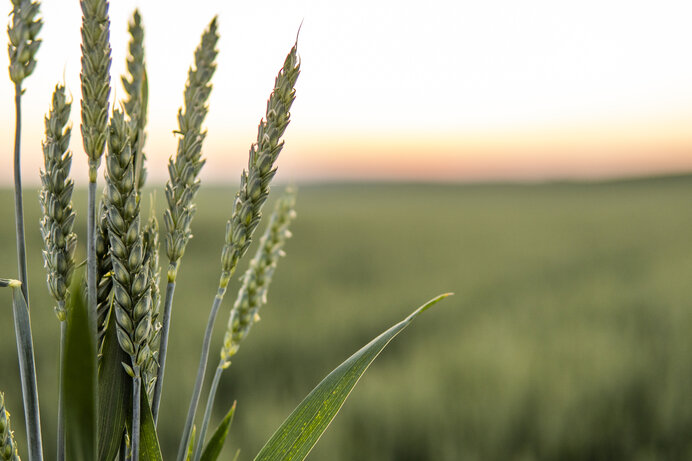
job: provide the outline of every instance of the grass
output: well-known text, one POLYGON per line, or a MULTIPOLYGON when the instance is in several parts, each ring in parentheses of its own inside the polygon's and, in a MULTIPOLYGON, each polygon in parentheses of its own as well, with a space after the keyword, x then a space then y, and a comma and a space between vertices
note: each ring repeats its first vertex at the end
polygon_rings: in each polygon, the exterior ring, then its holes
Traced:
MULTIPOLYGON (((692 457, 692 401, 689 397, 692 386, 692 317, 690 283, 692 271, 692 176, 672 179, 595 184, 557 184, 532 186, 344 185, 301 187, 287 258, 276 274, 264 313, 219 385, 216 422, 236 398, 239 402, 224 460, 241 448, 241 459, 249 459, 310 389, 328 372, 392 322, 407 315, 411 305, 450 289, 458 294, 407 332, 407 341, 394 342, 373 367, 309 459, 337 461, 359 459, 387 460, 682 459, 692 457)), ((163 456, 174 455, 194 377, 207 310, 216 288, 225 217, 234 189, 201 188, 193 235, 178 275, 169 356, 160 423, 163 456)), ((39 226, 26 226, 32 297, 32 315, 47 459, 54 444, 58 335, 42 268, 39 226)), ((13 424, 20 446, 25 446, 9 293, 5 294, 0 314, 0 384, 8 402, 14 402, 13 424)), ((0 227, 0 274, 15 274, 13 222, 6 219, 0 227)), ((40 206, 31 191, 25 191, 26 223, 38 223, 40 206)), ((222 341, 224 328, 217 328, 211 346, 215 355, 222 341)), ((75 191, 75 210, 85 208, 86 191, 75 191)), ((84 214, 78 214, 76 231, 84 236, 84 214)), ((2 190, 0 200, 10 204, 12 191, 2 190)), ((232 298, 221 306, 226 319, 232 298)), ((229 287, 234 293, 239 285, 237 275, 229 287)), ((83 259, 86 251, 80 246, 77 258, 83 259)), ((247 260, 236 273, 243 274, 247 260)))

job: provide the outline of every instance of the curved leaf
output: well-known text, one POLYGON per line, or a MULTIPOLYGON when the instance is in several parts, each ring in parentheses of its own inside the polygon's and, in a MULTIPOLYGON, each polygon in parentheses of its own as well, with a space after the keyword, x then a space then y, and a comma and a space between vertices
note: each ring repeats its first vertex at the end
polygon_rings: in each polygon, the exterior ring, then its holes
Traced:
POLYGON ((236 407, 235 401, 232 406, 217 428, 213 435, 205 447, 201 457, 201 461, 216 461, 220 454, 231 425, 236 407))
POLYGON ((379 354, 396 335, 410 324, 413 319, 433 305, 451 294, 447 293, 430 300, 402 321, 380 335, 353 355, 334 370, 305 398, 274 434, 257 455, 254 461, 301 461, 306 457, 336 415, 354 387, 369 366, 379 354))

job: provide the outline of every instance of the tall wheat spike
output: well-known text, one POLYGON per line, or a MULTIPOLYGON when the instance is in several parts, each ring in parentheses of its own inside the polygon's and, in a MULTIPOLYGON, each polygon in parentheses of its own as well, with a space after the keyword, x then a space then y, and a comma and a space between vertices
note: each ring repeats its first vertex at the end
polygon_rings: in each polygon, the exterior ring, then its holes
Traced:
POLYGON ((215 60, 218 53, 216 46, 218 41, 217 18, 214 17, 202 35, 201 42, 195 51, 195 65, 188 72, 188 78, 184 92, 184 107, 178 110, 178 130, 179 138, 175 159, 171 158, 168 165, 170 178, 165 187, 167 206, 163 217, 165 250, 169 260, 160 345, 159 358, 160 364, 152 401, 152 412, 157 422, 165 370, 166 357, 172 307, 177 271, 187 243, 192 236, 190 227, 195 210, 193 201, 200 185, 198 176, 205 162, 200 155, 206 132, 202 130, 202 124, 208 112, 207 102, 212 88, 210 82, 216 68, 215 60))
POLYGON ((217 293, 214 299, 204 336, 201 356, 194 388, 178 452, 178 461, 184 461, 185 453, 189 442, 207 364, 214 323, 228 284, 240 258, 244 255, 251 242, 252 235, 260 220, 262 207, 268 196, 270 183, 276 172, 275 163, 284 145, 281 139, 290 120, 290 109, 295 97, 295 85, 300 72, 300 66, 296 42, 285 59, 284 63, 275 80, 274 88, 267 103, 266 120, 261 120, 259 124, 257 142, 251 146, 247 170, 242 172, 240 188, 234 202, 231 219, 227 223, 225 242, 222 252, 221 261, 222 268, 217 293))
POLYGON ((141 387, 141 367, 146 364, 151 355, 149 344, 152 325, 151 291, 149 279, 149 270, 145 263, 146 250, 141 225, 139 195, 136 191, 133 152, 134 124, 126 120, 122 112, 115 110, 111 118, 106 159, 106 196, 104 200, 106 207, 112 269, 113 301, 117 336, 121 349, 130 356, 131 364, 122 364, 133 379, 133 414, 131 438, 132 459, 137 461, 139 453, 139 406, 141 387))
POLYGON ((75 216, 72 206, 73 181, 68 179, 73 155, 68 151, 71 129, 68 125, 71 105, 67 100, 65 89, 62 85, 57 85, 52 98, 52 106, 45 122, 46 139, 43 143, 44 169, 41 173, 41 184, 40 198, 43 214, 40 226, 44 242, 43 258, 47 271, 47 282, 49 291, 56 301, 55 312, 60 321, 65 321, 65 306, 74 266, 74 253, 77 241, 76 235, 73 231, 75 216))

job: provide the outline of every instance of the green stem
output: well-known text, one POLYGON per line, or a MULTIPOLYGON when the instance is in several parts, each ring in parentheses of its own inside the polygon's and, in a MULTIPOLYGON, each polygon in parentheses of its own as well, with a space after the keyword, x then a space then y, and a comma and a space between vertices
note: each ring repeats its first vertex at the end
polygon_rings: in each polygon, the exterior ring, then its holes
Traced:
POLYGON ((196 445, 193 461, 198 461, 200 460, 204 443, 206 431, 210 420, 214 402, 220 379, 224 369, 221 362, 217 367, 212 383, 209 394, 202 424, 197 444, 196 445))
POLYGON ((26 253, 21 176, 21 97, 22 91, 20 83, 15 83, 15 99, 16 121, 15 129, 14 162, 15 208, 18 269, 21 284, 21 292, 24 299, 25 305, 20 307, 17 302, 13 302, 13 309, 17 347, 21 379, 26 431, 27 431, 29 460, 34 461, 42 461, 43 457, 38 394, 36 380, 35 363, 29 313, 26 253))
POLYGON ((175 287, 175 280, 168 281, 165 297, 160 346, 159 357, 158 355, 159 367, 152 400, 152 412, 155 424, 157 423, 161 397, 165 368, 168 341, 171 317, 172 304, 175 287))
POLYGON ((16 234, 19 278, 22 284, 21 288, 28 307, 29 304, 27 274, 26 253, 24 219, 21 174, 21 97, 22 91, 20 83, 15 83, 15 100, 16 120, 15 133, 14 156, 14 176, 15 198, 16 234))
POLYGON ((185 457, 187 452, 196 410, 198 405, 205 374, 205 370, 207 365, 211 339, 213 328, 217 314, 226 290, 226 284, 221 284, 215 297, 209 317, 205 333, 202 352, 192 398, 190 404, 182 437, 180 441, 177 461, 185 461, 185 457))
POLYGON ((139 461, 140 430, 140 413, 141 391, 141 380, 140 367, 134 367, 135 377, 133 377, 133 417, 132 422, 131 445, 131 461, 139 461))
POLYGON ((63 382, 63 370, 62 365, 64 362, 64 358, 66 342, 66 334, 67 320, 60 321, 60 353, 58 403, 57 439, 57 444, 56 461, 65 461, 65 413, 62 380, 63 382))
POLYGON ((96 176, 94 173, 93 181, 91 177, 88 185, 87 216, 87 286, 89 325, 93 338, 97 339, 97 267, 95 241, 96 223, 96 176))

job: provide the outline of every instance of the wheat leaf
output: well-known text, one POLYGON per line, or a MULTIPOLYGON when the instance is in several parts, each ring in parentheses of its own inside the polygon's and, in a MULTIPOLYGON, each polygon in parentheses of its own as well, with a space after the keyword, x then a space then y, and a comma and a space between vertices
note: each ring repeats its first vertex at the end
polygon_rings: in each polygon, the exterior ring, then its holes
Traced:
POLYGON ((232 406, 217 428, 213 435, 205 447, 201 457, 201 461, 216 461, 220 454, 228 434, 234 415, 236 407, 235 401, 232 406))
POLYGON ((256 456, 254 461, 301 461, 307 456, 338 412, 348 396, 366 370, 379 354, 396 335, 410 324, 418 315, 449 295, 449 293, 434 298, 419 308, 406 318, 383 333, 353 355, 334 370, 321 382, 312 391, 284 422, 256 456))
POLYGON ((96 412, 97 399, 96 394, 96 354, 94 340, 90 334, 87 308, 81 287, 81 281, 75 281, 72 286, 67 322, 66 347, 64 356, 62 389, 64 394, 65 410, 66 444, 66 459, 73 461, 90 461, 97 459, 96 412))
POLYGON ((98 460, 112 461, 116 456, 120 447, 120 440, 125 427, 125 421, 128 407, 131 407, 129 388, 130 379, 120 363, 129 359, 120 347, 117 339, 116 328, 114 324, 115 320, 112 315, 108 322, 102 348, 98 379, 99 395, 98 430, 99 428, 98 455, 98 460))

